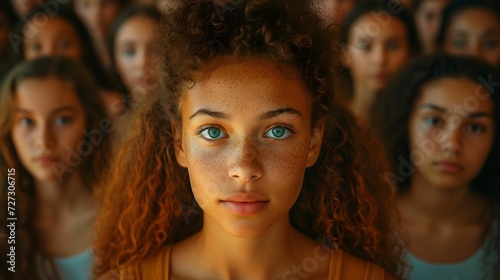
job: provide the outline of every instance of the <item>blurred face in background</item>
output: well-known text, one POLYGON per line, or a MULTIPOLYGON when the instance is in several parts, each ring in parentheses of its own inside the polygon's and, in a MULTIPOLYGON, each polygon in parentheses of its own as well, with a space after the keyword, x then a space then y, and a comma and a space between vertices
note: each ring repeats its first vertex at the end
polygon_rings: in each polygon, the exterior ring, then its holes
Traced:
POLYGON ((102 39, 106 37, 111 25, 119 13, 121 8, 121 3, 117 0, 74 0, 74 5, 75 11, 79 16, 86 26, 93 38, 102 39))
POLYGON ((495 124, 494 120, 495 108, 491 99, 479 99, 476 95, 479 89, 482 94, 487 94, 486 89, 474 81, 462 78, 445 77, 428 83, 422 87, 420 96, 416 100, 409 121, 410 152, 416 153, 422 152, 422 143, 431 148, 426 152, 424 157, 412 159, 415 169, 412 180, 445 190, 450 190, 460 188, 469 188, 469 184, 478 176, 493 146, 495 135, 495 124), (475 106, 463 106, 467 100, 475 100, 475 106), (465 110, 457 110, 457 105, 465 107, 465 110))
POLYGON ((155 21, 147 16, 139 15, 130 18, 124 22, 116 34, 114 50, 114 59, 116 69, 121 79, 127 88, 132 94, 144 92, 157 86, 157 72, 159 57, 153 52, 154 40, 155 21))
POLYGON ((436 39, 438 35, 441 23, 442 17, 442 13, 444 9, 449 2, 449 0, 424 0, 417 9, 414 16, 415 22, 419 37, 424 53, 431 53, 435 51, 436 45, 436 39))
POLYGON ((457 55, 466 55, 476 57, 496 67, 500 66, 500 18, 494 12, 481 8, 469 8, 458 12, 454 15, 446 32, 443 44, 444 52, 457 55))
POLYGON ((80 60, 83 52, 82 48, 82 44, 75 28, 69 21, 59 17, 52 17, 47 20, 46 24, 38 26, 31 25, 27 23, 23 32, 23 38, 27 38, 24 44, 24 59, 29 60, 44 56, 51 56, 58 55, 68 57, 76 60, 80 60))
MULTIPOLYGON (((45 2, 45 0, 10 0, 15 13, 20 18, 21 18, 27 15, 32 9, 36 7, 39 2, 45 2)), ((8 0, 4 0, 2 1, 6 1, 8 0)))
POLYGON ((347 52, 346 59, 346 64, 352 76, 355 88, 371 93, 379 91, 385 87, 389 79, 401 69, 407 61, 410 55, 410 49, 407 30, 401 20, 394 18, 388 22, 385 26, 378 24, 378 28, 373 28, 373 24, 377 24, 375 17, 367 13, 354 22, 349 33, 348 44, 345 50, 347 52))
POLYGON ((54 77, 30 78, 22 80, 18 85, 14 95, 14 108, 15 112, 11 135, 16 152, 22 164, 31 175, 38 181, 55 181, 60 179, 55 165, 59 164, 68 165, 67 159, 70 151, 77 151, 83 140, 83 133, 86 127, 86 114, 75 90, 73 83, 54 77))

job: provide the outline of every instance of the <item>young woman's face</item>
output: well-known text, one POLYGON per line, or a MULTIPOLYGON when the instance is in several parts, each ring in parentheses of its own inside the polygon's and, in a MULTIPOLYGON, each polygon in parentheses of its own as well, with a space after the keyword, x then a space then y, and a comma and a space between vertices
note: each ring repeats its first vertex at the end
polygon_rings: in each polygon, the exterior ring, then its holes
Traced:
POLYGON ((81 41, 75 28, 70 22, 62 18, 56 17, 52 17, 47 20, 46 24, 39 26, 28 22, 23 31, 23 35, 26 40, 24 43, 24 56, 26 60, 32 60, 39 57, 58 55, 68 57, 75 60, 80 60, 83 53, 81 41))
POLYGON ((489 154, 493 144, 495 126, 494 119, 494 109, 493 102, 486 96, 489 96, 485 89, 477 83, 463 78, 442 78, 424 85, 419 98, 415 102, 409 121, 409 129, 410 149, 415 170, 414 176, 420 177, 423 181, 440 188, 449 189, 468 186, 473 179, 479 174, 489 154))
MULTIPOLYGON (((245 61, 227 60, 214 69, 209 76, 199 80, 194 87, 185 93, 180 104, 182 124, 182 132, 176 135, 180 140, 176 149, 177 162, 188 169, 194 196, 204 212, 204 226, 215 226, 234 236, 253 237, 263 234, 274 225, 288 223, 288 212, 296 200, 301 190, 305 168, 314 164, 319 153, 323 131, 321 124, 312 131, 311 124, 311 101, 302 82, 297 79, 288 78, 273 61, 254 58, 245 61)), ((289 71, 289 75, 298 76, 295 72, 289 71)))
POLYGON ((479 8, 466 9, 456 14, 451 21, 445 37, 444 46, 445 52, 452 54, 473 56, 483 60, 496 67, 500 66, 500 19, 491 11, 479 8))
POLYGON ((120 4, 118 0, 75 0, 74 3, 75 11, 87 27, 93 38, 104 39, 108 32, 113 22, 119 13, 121 8, 120 4))
POLYGON ((114 56, 117 71, 125 85, 132 93, 145 89, 150 89, 157 85, 157 67, 158 57, 153 53, 154 37, 154 32, 155 22, 151 19, 145 16, 137 16, 131 18, 123 23, 121 27, 118 31, 115 38, 114 56))
POLYGON ((62 174, 67 171, 63 166, 69 169, 74 169, 77 161, 78 151, 82 149, 83 133, 86 126, 86 115, 72 83, 64 81, 54 77, 40 79, 32 78, 22 80, 18 85, 14 95, 14 121, 11 134, 16 152, 22 164, 37 181, 58 181, 62 174))
POLYGON ((436 46, 435 45, 441 23, 442 13, 447 4, 448 4, 449 0, 427 0, 422 2, 418 9, 415 13, 415 20, 416 26, 421 44, 425 53, 430 53, 434 51, 436 46))
POLYGON ((404 25, 399 19, 393 18, 389 21, 384 23, 379 22, 373 15, 367 14, 355 21, 351 28, 348 40, 346 63, 349 69, 356 87, 372 92, 378 91, 384 88, 391 77, 404 66, 408 59, 410 54, 410 50, 407 31, 404 25))

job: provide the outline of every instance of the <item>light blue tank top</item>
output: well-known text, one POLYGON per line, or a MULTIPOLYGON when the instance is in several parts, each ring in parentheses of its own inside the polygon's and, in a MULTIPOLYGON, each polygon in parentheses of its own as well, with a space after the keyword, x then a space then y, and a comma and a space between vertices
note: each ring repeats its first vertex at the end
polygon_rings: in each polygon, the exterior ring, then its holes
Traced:
POLYGON ((494 268, 499 256, 496 255, 492 249, 492 237, 498 229, 498 224, 495 224, 492 229, 491 232, 482 246, 476 253, 467 259, 456 263, 434 263, 428 262, 417 257, 408 251, 405 256, 405 260, 410 267, 405 273, 404 279, 417 280, 482 280, 494 280, 494 268))
POLYGON ((92 248, 90 248, 80 253, 73 256, 62 258, 55 258, 54 261, 56 267, 59 275, 62 280, 91 280, 92 278, 93 259, 92 248))

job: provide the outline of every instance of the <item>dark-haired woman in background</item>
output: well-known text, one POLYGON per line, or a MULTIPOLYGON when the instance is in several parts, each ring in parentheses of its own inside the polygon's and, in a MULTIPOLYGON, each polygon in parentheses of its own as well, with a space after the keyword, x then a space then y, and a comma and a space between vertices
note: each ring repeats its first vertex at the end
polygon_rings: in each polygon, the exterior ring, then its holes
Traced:
POLYGON ((432 56, 420 60, 404 70, 381 94, 373 109, 374 125, 385 145, 388 156, 392 164, 392 171, 386 174, 387 180, 399 189, 398 207, 401 215, 402 238, 408 249, 406 259, 411 268, 406 275, 409 279, 500 279, 500 232, 499 228, 500 214, 500 181, 498 175, 500 160, 500 86, 490 81, 500 81, 500 77, 491 66, 475 58, 444 56, 432 56))
POLYGON ((500 2, 496 0, 454 0, 445 8, 440 33, 438 37, 438 44, 442 50, 446 53, 457 55, 466 55, 476 57, 485 61, 496 68, 500 68, 500 2))
POLYGON ((450 1, 451 0, 413 0, 412 5, 414 18, 422 50, 423 54, 430 54, 435 52, 437 47, 436 42, 441 24, 443 10, 450 1))
POLYGON ((160 12, 153 6, 133 6, 123 11, 112 25, 108 40, 109 51, 112 63, 112 67, 118 80, 122 86, 128 101, 136 102, 143 98, 147 93, 157 88, 159 82, 160 62, 158 50, 161 49, 154 43, 157 42, 155 35, 156 26, 160 20, 161 16, 160 12))
POLYGON ((361 118, 368 119, 370 109, 379 91, 385 87, 390 78, 403 68, 412 55, 417 54, 419 50, 419 44, 412 18, 407 14, 402 6, 395 7, 390 1, 368 1, 359 3, 347 16, 342 26, 342 38, 344 57, 344 64, 353 80, 346 79, 344 80, 351 83, 352 89, 345 89, 351 109, 361 118))

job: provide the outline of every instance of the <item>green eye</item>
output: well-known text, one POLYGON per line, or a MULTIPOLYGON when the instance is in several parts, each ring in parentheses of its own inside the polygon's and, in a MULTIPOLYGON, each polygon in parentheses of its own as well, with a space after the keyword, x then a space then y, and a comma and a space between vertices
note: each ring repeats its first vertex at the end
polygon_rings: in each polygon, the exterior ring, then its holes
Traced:
POLYGON ((226 134, 220 129, 216 127, 209 127, 204 129, 200 132, 200 133, 202 137, 208 140, 215 140, 220 139, 226 137, 226 134))
POLYGON ((288 137, 291 133, 292 132, 288 129, 282 126, 276 126, 278 127, 274 127, 267 131, 265 135, 268 137, 272 138, 283 139, 288 137))

